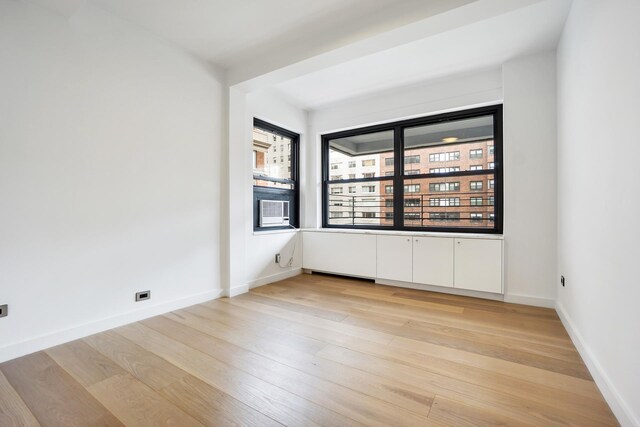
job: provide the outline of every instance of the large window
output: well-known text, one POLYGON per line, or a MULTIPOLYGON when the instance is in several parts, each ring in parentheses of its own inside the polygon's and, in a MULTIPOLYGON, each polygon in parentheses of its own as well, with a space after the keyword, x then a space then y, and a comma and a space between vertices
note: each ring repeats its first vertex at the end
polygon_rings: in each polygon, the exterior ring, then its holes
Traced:
MULTIPOLYGON (((252 161, 253 159, 254 230, 260 230, 259 223, 259 208, 260 200, 278 200, 289 201, 289 210, 290 224, 295 227, 299 227, 299 190, 298 179, 299 135, 258 119, 254 119, 252 161)), ((335 178, 343 178, 340 174, 334 172, 335 178)), ((273 230, 275 226, 267 228, 273 230)))
POLYGON ((492 106, 323 135, 323 227, 502 233, 502 106, 492 106))

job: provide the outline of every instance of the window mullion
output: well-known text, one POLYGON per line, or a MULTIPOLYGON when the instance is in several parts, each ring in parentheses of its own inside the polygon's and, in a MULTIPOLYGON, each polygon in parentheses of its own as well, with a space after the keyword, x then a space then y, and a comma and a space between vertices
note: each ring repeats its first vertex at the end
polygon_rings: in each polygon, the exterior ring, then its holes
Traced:
POLYGON ((403 183, 404 179, 404 150, 403 131, 401 126, 396 126, 394 129, 394 189, 393 193, 394 207, 394 229, 401 229, 403 226, 403 220, 404 206, 403 202, 404 196, 404 187, 403 183))

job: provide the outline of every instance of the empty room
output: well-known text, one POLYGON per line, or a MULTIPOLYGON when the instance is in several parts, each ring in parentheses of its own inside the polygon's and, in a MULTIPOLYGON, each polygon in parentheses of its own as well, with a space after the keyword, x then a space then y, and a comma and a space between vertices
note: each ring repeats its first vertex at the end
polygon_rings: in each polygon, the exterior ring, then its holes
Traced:
POLYGON ((640 427, 640 282, 636 264, 640 259, 640 191, 640 0, 0 0, 0 426, 609 426, 640 427))

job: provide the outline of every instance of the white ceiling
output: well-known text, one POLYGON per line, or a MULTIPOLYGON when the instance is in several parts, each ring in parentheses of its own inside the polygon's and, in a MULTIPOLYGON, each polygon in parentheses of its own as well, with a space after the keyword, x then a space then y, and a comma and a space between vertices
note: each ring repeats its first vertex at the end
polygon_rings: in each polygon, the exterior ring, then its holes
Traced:
POLYGON ((570 6, 570 0, 545 0, 510 12, 396 47, 345 62, 286 81, 275 86, 278 91, 293 103, 305 109, 318 109, 342 100, 452 74, 499 65, 511 58, 541 51, 550 50, 556 47, 570 6))
MULTIPOLYGON (((134 24, 148 30, 210 62, 227 69, 262 57, 266 57, 288 46, 304 44, 307 50, 326 49, 424 18, 446 3, 447 9, 476 0, 376 0, 85 0, 134 24)), ((61 0, 33 0, 43 2, 57 2, 61 0)), ((67 2, 80 0, 63 0, 67 2)))

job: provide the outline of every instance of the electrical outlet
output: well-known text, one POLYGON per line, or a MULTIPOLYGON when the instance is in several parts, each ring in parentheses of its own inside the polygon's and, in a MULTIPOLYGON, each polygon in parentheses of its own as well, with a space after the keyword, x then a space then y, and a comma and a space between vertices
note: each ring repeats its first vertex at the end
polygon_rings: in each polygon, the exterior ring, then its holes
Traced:
POLYGON ((8 305, 6 304, 2 305, 0 305, 0 317, 6 317, 8 314, 8 305))
POLYGON ((150 291, 140 291, 142 292, 137 292, 135 295, 135 300, 137 301, 141 301, 150 299, 150 291))
POLYGON ((564 288, 565 286, 565 277, 563 276, 561 276, 561 284, 564 288))
POLYGON ((280 255, 279 253, 275 255, 275 263, 278 263, 279 264, 281 260, 281 253, 280 255))

